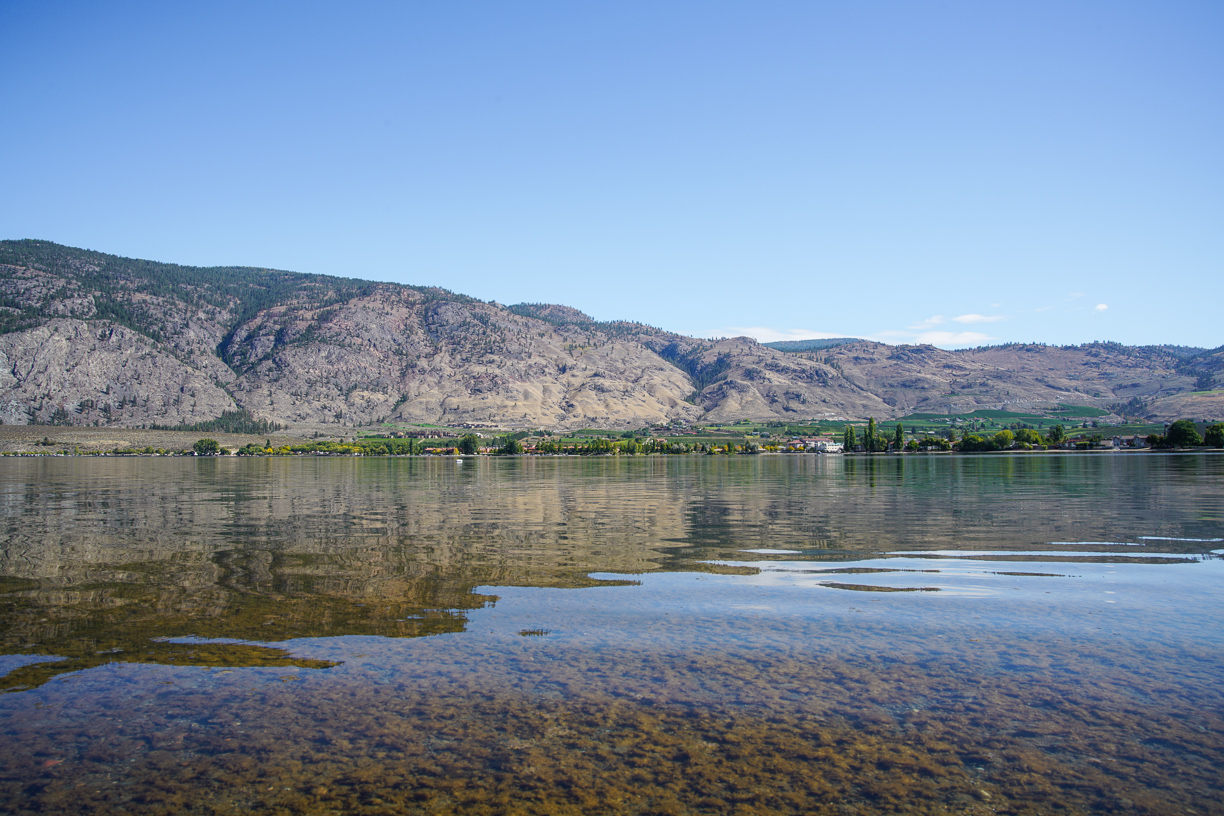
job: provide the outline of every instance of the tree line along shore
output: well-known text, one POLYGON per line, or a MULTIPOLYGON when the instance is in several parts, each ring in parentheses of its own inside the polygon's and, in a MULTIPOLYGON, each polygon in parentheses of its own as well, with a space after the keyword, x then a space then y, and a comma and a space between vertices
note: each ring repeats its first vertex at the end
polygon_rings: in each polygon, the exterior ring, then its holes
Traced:
POLYGON ((133 437, 108 447, 94 434, 70 434, 68 439, 54 439, 49 435, 7 447, 2 456, 221 456, 285 456, 302 455, 333 456, 620 455, 684 455, 781 454, 815 452, 860 454, 865 453, 994 452, 1128 449, 1135 450, 1162 450, 1224 447, 1224 422, 1203 427, 1188 419, 1172 422, 1162 434, 1108 438, 1099 433, 1072 435, 1059 423, 1042 433, 1028 426, 983 434, 948 428, 937 434, 909 435, 901 422, 884 427, 871 419, 860 431, 852 424, 845 425, 839 441, 833 435, 780 437, 769 434, 688 439, 627 432, 617 435, 554 437, 551 433, 523 431, 489 437, 475 433, 420 438, 378 433, 344 439, 317 439, 228 437, 187 439, 183 432, 171 433, 133 429, 125 434, 108 433, 133 437))

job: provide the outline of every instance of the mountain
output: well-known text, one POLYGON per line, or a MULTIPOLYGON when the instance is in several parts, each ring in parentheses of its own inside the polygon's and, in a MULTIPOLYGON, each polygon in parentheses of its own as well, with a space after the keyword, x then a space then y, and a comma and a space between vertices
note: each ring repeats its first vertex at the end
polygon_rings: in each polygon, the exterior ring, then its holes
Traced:
MULTIPOLYGON (((872 390, 901 415, 912 412, 963 413, 979 409, 1023 410, 1065 404, 1091 406, 1153 419, 1171 419, 1180 416, 1224 416, 1209 400, 1187 401, 1188 396, 1207 381, 1202 378, 1214 352, 1203 351, 1192 357, 1183 356, 1164 347, 1129 347, 1114 343, 1094 343, 1065 347, 1021 343, 954 351, 927 346, 890 346, 864 342, 840 346, 824 356, 850 381, 872 390)), ((1224 378, 1207 374, 1207 379, 1218 382, 1224 378)))
POLYGON ((662 422, 794 419, 890 418, 914 411, 1053 406, 1059 403, 1125 408, 1130 414, 1172 418, 1199 406, 1212 417, 1211 387, 1224 379, 1224 351, 1100 344, 1072 347, 1013 345, 952 352, 928 346, 890 346, 861 340, 796 351, 779 350, 742 337, 714 341, 691 338, 632 321, 598 322, 572 307, 550 304, 502 306, 440 289, 243 267, 197 268, 125 258, 38 241, 0 241, 0 421, 107 426, 196 423, 238 410, 281 424, 356 426, 386 421, 558 428, 634 428, 662 422))

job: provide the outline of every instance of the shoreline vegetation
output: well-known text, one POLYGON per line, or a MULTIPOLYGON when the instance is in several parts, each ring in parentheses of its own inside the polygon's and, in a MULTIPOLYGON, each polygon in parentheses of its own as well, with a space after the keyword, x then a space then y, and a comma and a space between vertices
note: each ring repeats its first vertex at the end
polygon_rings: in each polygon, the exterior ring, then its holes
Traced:
POLYGON ((217 437, 198 437, 198 432, 174 429, 58 428, 54 439, 46 426, 6 426, 0 440, 0 456, 391 456, 646 456, 669 455, 777 455, 812 454, 862 456, 906 454, 1120 452, 1193 452, 1224 448, 1224 423, 1205 424, 1181 419, 1165 427, 1163 434, 1106 437, 1099 433, 1072 435, 1059 423, 1042 434, 1031 428, 1003 429, 995 433, 959 432, 951 427, 939 433, 908 434, 903 423, 879 425, 870 419, 864 429, 845 424, 841 434, 797 435, 705 429, 682 431, 696 438, 639 432, 582 431, 566 437, 545 431, 486 435, 439 429, 407 435, 400 432, 378 433, 376 429, 339 438, 308 438, 277 428, 278 433, 260 439, 248 434, 222 434, 217 437))
POLYGON ((924 453, 1161 451, 1224 447, 1224 421, 1180 419, 1166 425, 1112 416, 1092 407, 1061 404, 1034 414, 984 409, 962 414, 915 413, 888 421, 811 419, 787 421, 676 422, 635 429, 511 429, 468 424, 456 426, 386 422, 369 426, 340 428, 328 423, 283 425, 255 417, 244 411, 229 411, 208 422, 171 426, 159 425, 132 427, 37 423, 0 426, 0 456, 84 455, 269 456, 306 455, 350 456, 601 455, 717 455, 819 453, 854 455, 924 453))

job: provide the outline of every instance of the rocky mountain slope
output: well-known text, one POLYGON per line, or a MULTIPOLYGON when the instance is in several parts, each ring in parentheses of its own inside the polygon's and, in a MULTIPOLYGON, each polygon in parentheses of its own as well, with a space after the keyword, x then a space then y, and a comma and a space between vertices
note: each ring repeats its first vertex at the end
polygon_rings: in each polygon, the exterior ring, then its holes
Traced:
POLYGON ((239 408, 276 422, 362 425, 389 420, 516 427, 632 427, 681 420, 892 418, 909 412, 1038 407, 1064 403, 1112 407, 1151 417, 1185 416, 1187 407, 1219 405, 1208 391, 1224 379, 1224 352, 1099 344, 1067 348, 1022 344, 952 352, 928 346, 889 346, 860 340, 791 354, 742 337, 715 341, 690 338, 634 322, 601 323, 570 307, 547 304, 499 305, 438 289, 247 268, 196 268, 122 258, 40 241, 0 241, 0 421, 127 426, 199 422, 239 408))
POLYGON ((1161 404, 1169 398, 1194 392, 1202 376, 1194 361, 1160 348, 1128 347, 1111 343, 1095 343, 1070 347, 1018 344, 953 351, 927 346, 889 346, 873 343, 841 345, 824 356, 848 379, 874 391, 898 412, 961 413, 983 408, 1017 410, 1061 404, 1088 405, 1137 416, 1161 417, 1161 404))

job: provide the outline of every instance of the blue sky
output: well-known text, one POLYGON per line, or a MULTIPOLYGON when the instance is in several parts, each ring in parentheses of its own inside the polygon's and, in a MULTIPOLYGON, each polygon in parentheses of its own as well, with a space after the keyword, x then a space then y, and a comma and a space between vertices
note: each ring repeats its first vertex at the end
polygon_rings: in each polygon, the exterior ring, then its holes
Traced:
POLYGON ((439 286, 486 300, 565 303, 601 319, 630 318, 695 336, 853 336, 954 347, 1011 341, 1162 343, 1215 347, 1224 342, 1224 4, 1217 2, 838 2, 198 3, 0 1, 1 238, 41 238, 116 254, 196 265, 247 265, 439 286))

